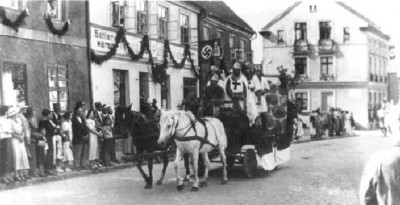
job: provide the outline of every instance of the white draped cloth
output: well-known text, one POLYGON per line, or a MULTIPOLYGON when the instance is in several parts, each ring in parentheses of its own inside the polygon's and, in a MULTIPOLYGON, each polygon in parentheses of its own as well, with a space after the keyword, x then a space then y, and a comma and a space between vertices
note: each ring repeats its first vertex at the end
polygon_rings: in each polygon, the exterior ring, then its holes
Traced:
MULTIPOLYGON (((252 80, 254 83, 255 87, 255 91, 261 91, 270 90, 269 84, 266 78, 261 76, 260 78, 255 75, 254 75, 252 80)), ((260 96, 260 102, 257 106, 258 114, 263 113, 268 111, 268 106, 266 100, 266 93, 264 93, 264 94, 260 96)), ((258 98, 256 95, 256 103, 258 102, 258 98)))

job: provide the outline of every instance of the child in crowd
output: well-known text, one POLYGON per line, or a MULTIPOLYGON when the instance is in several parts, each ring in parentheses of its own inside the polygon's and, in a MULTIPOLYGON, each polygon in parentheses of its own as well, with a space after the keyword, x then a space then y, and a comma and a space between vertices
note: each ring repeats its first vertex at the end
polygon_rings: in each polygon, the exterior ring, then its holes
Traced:
POLYGON ((71 148, 72 144, 71 144, 73 137, 72 129, 71 116, 71 111, 66 111, 63 116, 63 120, 61 124, 61 133, 63 144, 63 159, 65 173, 71 171, 70 167, 73 165, 73 154, 71 148))
POLYGON ((111 118, 107 117, 105 117, 104 122, 103 131, 102 129, 104 140, 103 147, 105 159, 105 166, 112 166, 114 165, 110 163, 111 154, 112 154, 113 139, 112 126, 112 122, 111 118))

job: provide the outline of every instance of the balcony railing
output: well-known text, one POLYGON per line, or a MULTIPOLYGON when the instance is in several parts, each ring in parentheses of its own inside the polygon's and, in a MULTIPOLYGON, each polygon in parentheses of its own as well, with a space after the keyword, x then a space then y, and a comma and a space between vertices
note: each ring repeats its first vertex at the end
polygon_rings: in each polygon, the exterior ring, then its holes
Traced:
POLYGON ((335 77, 334 74, 321 74, 320 79, 322 81, 335 81, 335 77))

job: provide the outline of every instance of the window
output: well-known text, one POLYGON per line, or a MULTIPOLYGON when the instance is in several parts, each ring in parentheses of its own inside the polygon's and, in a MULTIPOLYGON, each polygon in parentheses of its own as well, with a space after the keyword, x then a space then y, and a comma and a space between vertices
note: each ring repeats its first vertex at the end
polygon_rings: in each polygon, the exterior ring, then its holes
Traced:
POLYGON ((140 0, 142 1, 136 0, 135 3, 136 3, 137 15, 137 31, 139 34, 143 34, 146 33, 148 28, 147 23, 147 17, 148 5, 148 1, 146 0, 140 0))
POLYGON ((307 38, 307 23, 295 23, 295 40, 306 40, 307 38))
POLYGON ((344 27, 343 30, 343 43, 348 43, 350 40, 350 31, 349 27, 344 27))
POLYGON ((296 93, 295 94, 295 99, 296 103, 302 111, 310 110, 308 108, 308 93, 306 92, 298 92, 296 93))
POLYGON ((27 92, 26 94, 27 87, 26 64, 13 63, 9 62, 3 62, 3 72, 1 76, 1 86, 0 91, 3 92, 3 97, 5 97, 2 104, 9 105, 27 105, 27 92))
POLYGON ((307 73, 307 59, 306 57, 303 57, 299 58, 295 58, 295 74, 302 75, 308 74, 307 73))
POLYGON ((224 39, 224 32, 220 30, 218 30, 217 33, 217 39, 221 40, 221 42, 225 42, 223 41, 224 39))
POLYGON ((326 39, 330 39, 331 37, 331 22, 329 21, 323 21, 325 22, 320 22, 319 24, 320 34, 320 38, 321 40, 326 39))
POLYGON ((167 36, 168 30, 168 26, 167 28, 168 20, 168 9, 164 7, 160 6, 158 8, 158 12, 159 20, 158 18, 159 34, 159 38, 164 39, 168 38, 168 34, 167 36))
POLYGON ((234 48, 235 46, 235 36, 231 35, 230 37, 229 35, 229 46, 230 48, 234 48))
POLYGON ((63 111, 68 110, 68 84, 67 67, 64 65, 48 65, 48 72, 49 94, 49 106, 51 107, 53 103, 58 103, 60 104, 63 111))
POLYGON ((115 27, 119 27, 125 23, 125 9, 126 9, 124 5, 121 5, 119 1, 113 1, 112 4, 112 26, 115 27))
POLYGON ((203 29, 203 33, 204 39, 205 41, 210 40, 211 40, 211 28, 206 26, 204 26, 203 29))
MULTIPOLYGON (((66 20, 66 17, 62 15, 66 15, 65 14, 65 11, 64 14, 63 13, 63 6, 65 9, 65 5, 62 5, 66 3, 67 2, 60 0, 49 0, 47 4, 47 17, 54 18, 60 20, 66 20)), ((14 0, 16 1, 18 0, 14 0)))
POLYGON ((186 99, 190 98, 197 97, 197 79, 193 78, 183 78, 183 98, 186 99))
POLYGON ((18 0, 1 0, 0 2, 0 6, 8 7, 9 8, 18 9, 18 0))
POLYGON ((181 14, 180 17, 181 36, 181 44, 188 44, 189 42, 189 16, 181 14))
POLYGON ((333 72, 333 57, 321 57, 321 75, 324 76, 331 75, 333 72))
POLYGON ((284 39, 284 31, 282 30, 278 30, 277 35, 277 39, 278 45, 284 45, 285 44, 284 39))

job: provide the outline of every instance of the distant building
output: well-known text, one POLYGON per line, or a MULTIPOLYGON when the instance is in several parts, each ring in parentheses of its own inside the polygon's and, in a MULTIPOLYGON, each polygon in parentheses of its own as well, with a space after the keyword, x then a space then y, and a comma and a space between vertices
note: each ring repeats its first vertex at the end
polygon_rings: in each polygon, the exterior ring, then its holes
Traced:
MULTIPOLYGON (((0 104, 7 105, 27 105, 42 109, 51 108, 53 103, 60 103, 62 110, 72 110, 76 101, 81 100, 87 103, 90 101, 90 94, 87 43, 86 1, 80 1, 47 1, 1 0, 0 4, 4 17, 14 22, 23 13, 25 8, 29 9, 30 13, 24 20, 24 24, 20 25, 17 31, 6 25, 0 23, 0 104), (68 20, 72 23, 65 34, 60 36, 53 34, 43 18, 45 16, 49 17, 55 30, 61 30, 68 20)), ((4 23, 5 19, 0 19, 4 23)))
POLYGON ((260 32, 263 37, 263 53, 265 74, 277 74, 276 66, 283 66, 301 76, 304 81, 299 86, 295 93, 296 101, 300 104, 302 111, 306 113, 319 108, 325 112, 334 106, 354 113, 354 117, 357 123, 364 127, 371 127, 376 117, 376 108, 380 102, 388 97, 388 81, 387 72, 389 60, 389 43, 390 37, 381 31, 379 27, 369 19, 342 2, 316 2, 315 3, 297 2, 283 12, 264 27, 260 32))
MULTIPOLYGON (((223 62, 227 71, 231 70, 234 62, 239 62, 243 64, 244 62, 248 61, 252 62, 253 58, 251 45, 251 41, 255 33, 255 31, 242 19, 225 3, 222 1, 193 1, 192 3, 200 8, 201 11, 199 15, 199 42, 204 41, 215 40, 215 48, 220 47, 216 53, 214 50, 213 57, 213 62, 216 67, 223 68, 219 65, 223 62)), ((202 72, 203 89, 205 89, 208 73, 210 70, 210 63, 200 65, 202 72)))

